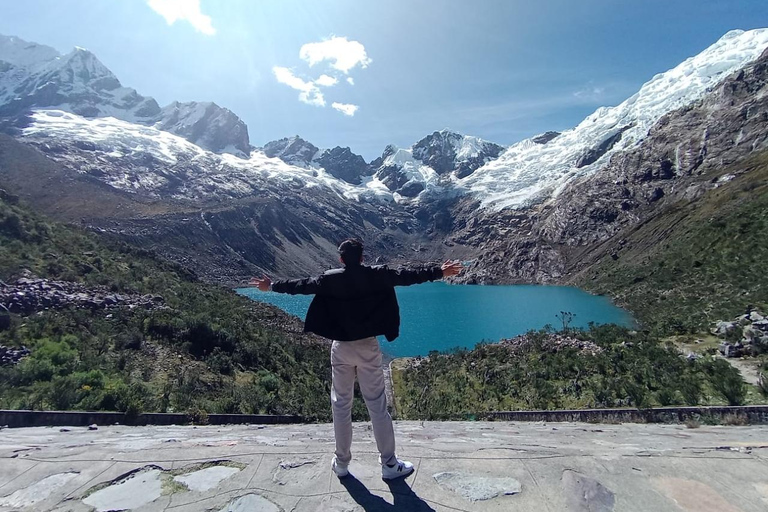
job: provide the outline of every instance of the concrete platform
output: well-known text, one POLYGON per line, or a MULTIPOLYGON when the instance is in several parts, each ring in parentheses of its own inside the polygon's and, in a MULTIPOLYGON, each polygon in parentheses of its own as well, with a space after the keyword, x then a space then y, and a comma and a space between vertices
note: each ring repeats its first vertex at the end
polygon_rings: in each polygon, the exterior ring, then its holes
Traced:
POLYGON ((91 431, 84 427, 3 429, 0 433, 0 511, 43 511, 74 512, 98 510, 175 511, 538 511, 607 512, 611 511, 764 512, 768 509, 768 427, 703 427, 692 429, 677 425, 601 425, 570 423, 440 422, 396 422, 399 456, 413 462, 417 469, 411 477, 388 483, 381 480, 371 429, 368 424, 356 424, 350 477, 340 480, 329 470, 334 445, 331 425, 210 426, 206 427, 174 426, 135 427, 103 426, 91 431))

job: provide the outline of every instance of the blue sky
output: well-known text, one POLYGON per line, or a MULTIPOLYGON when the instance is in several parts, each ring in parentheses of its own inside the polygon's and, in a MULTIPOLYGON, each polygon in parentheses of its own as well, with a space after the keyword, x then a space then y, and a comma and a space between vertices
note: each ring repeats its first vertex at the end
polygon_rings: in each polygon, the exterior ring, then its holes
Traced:
POLYGON ((0 0, 0 33, 51 46, 64 53, 76 45, 92 50, 124 83, 164 105, 172 101, 213 101, 234 111, 248 124, 252 144, 257 145, 296 133, 320 147, 347 146, 371 161, 391 142, 404 148, 437 129, 448 128, 506 145, 543 131, 570 129, 598 106, 619 104, 655 74, 664 71, 706 48, 729 30, 768 27, 768 3, 764 0, 641 0, 522 0, 391 0, 375 2, 356 0, 0 0))

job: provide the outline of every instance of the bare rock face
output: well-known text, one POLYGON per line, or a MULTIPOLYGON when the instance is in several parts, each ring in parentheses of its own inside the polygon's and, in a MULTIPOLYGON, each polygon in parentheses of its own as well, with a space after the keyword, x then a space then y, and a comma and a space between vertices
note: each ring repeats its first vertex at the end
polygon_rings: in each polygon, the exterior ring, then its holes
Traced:
POLYGON ((155 99, 139 95, 134 89, 123 87, 113 73, 101 63, 95 55, 88 50, 77 48, 68 54, 61 56, 54 50, 47 52, 39 52, 40 45, 34 45, 18 39, 2 36, 6 53, 19 56, 14 63, 5 62, 0 71, 0 118, 18 115, 34 107, 63 107, 72 112, 87 117, 113 116, 140 121, 147 121, 161 112, 155 99))
POLYGON ((4 304, 9 312, 24 315, 28 315, 47 309, 57 309, 67 307, 74 307, 95 310, 108 309, 124 306, 131 308, 156 309, 164 306, 164 299, 159 296, 115 293, 104 287, 97 287, 89 288, 73 282, 24 277, 11 284, 0 283, 0 303, 4 304))
MULTIPOLYGON (((591 250, 610 240, 612 244, 621 247, 621 240, 612 240, 625 229, 637 226, 678 202, 690 202, 734 176, 719 176, 720 170, 744 159, 754 152, 768 148, 768 51, 758 60, 722 81, 718 87, 695 104, 665 115, 650 131, 646 139, 634 148, 614 155, 603 169, 571 185, 549 202, 512 212, 505 210, 493 212, 468 208, 458 212, 454 222, 461 227, 452 234, 452 240, 481 248, 482 256, 472 263, 469 274, 479 282, 562 282, 584 265, 591 250)), ((616 141, 605 141, 606 148, 616 141)))
POLYGON ((192 102, 184 103, 174 102, 162 109, 155 124, 156 128, 176 134, 201 147, 217 153, 227 152, 244 157, 250 155, 250 145, 247 127, 243 121, 234 113, 211 102, 192 102))
POLYGON ((356 184, 360 184, 363 177, 371 174, 370 169, 363 157, 352 152, 349 147, 344 148, 336 147, 332 149, 323 151, 321 155, 316 159, 317 164, 323 168, 330 174, 349 183, 356 184))
POLYGON ((308 166, 312 162, 319 150, 316 146, 304 140, 298 136, 284 138, 267 143, 262 149, 265 154, 269 157, 277 157, 289 164, 304 167, 308 166))
POLYGON ((552 131, 548 131, 540 135, 536 136, 531 139, 533 143, 540 144, 546 144, 560 135, 560 132, 552 131))
POLYGON ((33 108, 62 109, 88 118, 109 116, 128 121, 155 126, 180 136, 210 151, 231 153, 244 157, 249 155, 250 149, 247 127, 234 113, 213 103, 173 103, 161 109, 153 98, 140 95, 136 90, 122 86, 116 76, 90 51, 80 48, 62 56, 54 49, 10 37, 0 36, 0 117, 18 117, 33 108))

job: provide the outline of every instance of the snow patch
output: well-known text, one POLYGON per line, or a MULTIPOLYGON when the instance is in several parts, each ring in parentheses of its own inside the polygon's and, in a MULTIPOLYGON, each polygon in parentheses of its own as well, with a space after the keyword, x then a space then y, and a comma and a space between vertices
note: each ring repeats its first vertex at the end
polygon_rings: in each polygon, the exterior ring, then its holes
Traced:
POLYGON ((480 199, 483 206, 496 209, 525 207, 560 193, 571 180, 593 173, 603 167, 614 153, 632 148, 643 140, 652 126, 666 113, 693 103, 712 89, 728 75, 758 58, 768 45, 768 28, 749 31, 731 31, 713 45, 698 55, 690 58, 671 70, 657 75, 643 86, 640 91, 616 107, 601 107, 576 127, 563 133, 549 143, 542 145, 526 140, 512 146, 497 159, 488 163, 457 183, 480 199), (621 139, 594 163, 578 168, 577 163, 588 152, 619 132, 623 131, 621 139))

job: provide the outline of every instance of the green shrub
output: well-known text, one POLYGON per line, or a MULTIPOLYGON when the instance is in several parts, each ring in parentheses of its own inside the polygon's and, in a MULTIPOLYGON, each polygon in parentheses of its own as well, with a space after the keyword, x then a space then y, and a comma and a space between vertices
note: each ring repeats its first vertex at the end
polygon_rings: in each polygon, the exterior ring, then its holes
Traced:
POLYGON ((709 375, 709 380, 712 387, 718 393, 732 406, 743 405, 746 397, 746 387, 742 377, 739 371, 733 367, 725 360, 717 358, 707 363, 706 369, 709 375))

